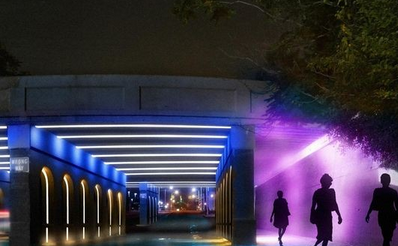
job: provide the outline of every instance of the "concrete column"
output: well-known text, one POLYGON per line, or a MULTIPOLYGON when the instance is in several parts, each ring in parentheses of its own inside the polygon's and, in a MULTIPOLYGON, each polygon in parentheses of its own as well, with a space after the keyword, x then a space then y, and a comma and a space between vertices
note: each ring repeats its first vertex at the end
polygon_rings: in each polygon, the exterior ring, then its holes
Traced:
POLYGON ((10 246, 31 245, 31 212, 29 178, 29 162, 30 140, 30 125, 12 125, 8 127, 8 143, 10 151, 11 168, 10 171, 10 222, 11 226, 10 235, 10 246))
POLYGON ((233 205, 232 216, 232 222, 233 226, 232 235, 232 239, 233 245, 256 245, 256 224, 254 206, 254 131, 253 127, 249 126, 239 127, 240 126, 231 128, 231 154, 232 176, 232 201, 233 205))

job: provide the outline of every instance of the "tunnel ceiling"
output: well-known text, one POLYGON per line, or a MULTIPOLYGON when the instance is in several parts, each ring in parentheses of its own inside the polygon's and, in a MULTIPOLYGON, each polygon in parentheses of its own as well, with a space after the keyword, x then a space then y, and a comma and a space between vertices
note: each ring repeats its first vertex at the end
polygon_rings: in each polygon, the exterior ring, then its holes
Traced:
POLYGON ((127 187, 137 187, 140 182, 147 182, 162 187, 168 186, 183 187, 190 187, 194 186, 215 187, 215 173, 225 149, 230 130, 230 126, 186 125, 154 124, 117 124, 107 125, 103 124, 89 125, 36 125, 35 127, 44 129, 73 144, 79 149, 83 149, 94 157, 100 159, 107 165, 113 165, 117 170, 126 173, 127 187))

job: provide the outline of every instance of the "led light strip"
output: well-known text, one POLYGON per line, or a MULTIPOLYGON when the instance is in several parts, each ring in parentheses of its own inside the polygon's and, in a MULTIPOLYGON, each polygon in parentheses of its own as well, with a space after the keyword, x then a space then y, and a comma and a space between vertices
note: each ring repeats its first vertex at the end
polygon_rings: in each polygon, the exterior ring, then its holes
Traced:
POLYGON ((7 162, 0 162, 0 165, 10 165, 10 162, 6 161, 7 162))
POLYGON ((217 173, 213 172, 173 172, 167 173, 161 172, 163 173, 125 173, 126 176, 144 176, 161 175, 214 175, 217 173))
POLYGON ((226 148, 222 145, 98 145, 96 146, 76 146, 77 149, 112 149, 131 148, 215 148, 219 149, 226 148))
POLYGON ((219 161, 130 161, 126 162, 104 162, 104 164, 109 165, 124 165, 135 164, 139 165, 154 164, 219 164, 219 161))
POLYGON ((101 138, 197 138, 216 139, 226 139, 227 137, 228 136, 218 135, 186 135, 166 134, 152 134, 154 135, 148 134, 143 134, 139 135, 65 135, 57 136, 57 138, 64 139, 80 139, 101 138))
POLYGON ((8 146, 0 146, 0 150, 4 150, 8 149, 8 146))
POLYGON ((194 154, 178 153, 176 154, 108 154, 92 155, 92 157, 136 157, 220 157, 223 155, 221 154, 208 154, 196 153, 194 154))
POLYGON ((158 168, 116 168, 116 170, 121 171, 141 171, 158 170, 217 170, 217 167, 176 167, 178 168, 173 167, 167 168, 162 167, 158 168))
POLYGON ((164 124, 166 125, 158 124, 88 124, 84 125, 39 125, 34 127, 39 128, 51 129, 66 128, 177 128, 198 129, 231 129, 231 126, 218 126, 196 125, 170 125, 164 124))
POLYGON ((0 126, 0 129, 7 129, 7 126, 0 126))
POLYGON ((0 155, 0 158, 9 158, 11 156, 9 155, 0 155))
POLYGON ((0 137, 0 141, 7 141, 8 139, 8 137, 0 137))
POLYGON ((10 167, 0 167, 0 170, 10 170, 10 167))

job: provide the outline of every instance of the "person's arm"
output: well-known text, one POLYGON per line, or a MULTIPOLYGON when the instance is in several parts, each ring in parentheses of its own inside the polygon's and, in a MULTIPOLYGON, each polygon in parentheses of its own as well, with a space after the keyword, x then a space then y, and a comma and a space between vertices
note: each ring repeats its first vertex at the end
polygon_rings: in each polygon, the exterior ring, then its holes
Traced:
POLYGON ((333 193, 335 205, 335 211, 338 216, 338 224, 341 224, 342 223, 342 219, 341 214, 339 210, 339 207, 337 203, 335 191, 333 189, 333 193))
POLYGON ((373 197, 366 216, 365 219, 365 221, 368 223, 370 219, 370 215, 373 210, 373 208, 375 197, 375 195, 376 189, 373 194, 373 197))
POLYGON ((274 201, 273 209, 270 219, 271 224, 272 223, 273 217, 275 213, 275 203, 274 201))

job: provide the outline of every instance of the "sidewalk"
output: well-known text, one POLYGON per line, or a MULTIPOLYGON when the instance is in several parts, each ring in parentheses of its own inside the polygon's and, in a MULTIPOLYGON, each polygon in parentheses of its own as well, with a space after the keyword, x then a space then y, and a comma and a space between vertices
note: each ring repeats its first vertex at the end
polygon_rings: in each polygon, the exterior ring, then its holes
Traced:
MULTIPOLYGON (((278 240, 278 235, 276 231, 274 232, 259 230, 257 232, 257 245, 268 246, 280 246, 278 240)), ((283 245, 286 246, 311 246, 315 244, 316 239, 314 238, 303 237, 297 236, 293 236, 287 234, 283 236, 283 245)), ((335 242, 329 242, 328 246, 351 246, 350 244, 335 242)))

